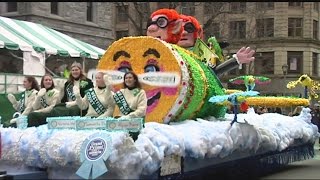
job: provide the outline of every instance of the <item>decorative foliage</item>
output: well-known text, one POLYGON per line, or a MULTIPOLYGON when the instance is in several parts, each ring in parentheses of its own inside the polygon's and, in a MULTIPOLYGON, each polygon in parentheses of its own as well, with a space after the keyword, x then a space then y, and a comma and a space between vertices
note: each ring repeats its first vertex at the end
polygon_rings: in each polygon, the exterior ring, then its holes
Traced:
POLYGON ((233 105, 234 117, 233 121, 231 123, 231 127, 235 121, 236 123, 237 121, 238 107, 240 104, 240 109, 246 110, 248 109, 248 105, 249 104, 245 103, 245 99, 249 96, 255 96, 259 94, 259 92, 255 91, 245 91, 247 92, 232 93, 234 94, 219 96, 210 97, 209 102, 216 103, 221 103, 225 104, 226 103, 230 103, 233 105), (246 104, 243 104, 244 103, 246 104))
POLYGON ((83 88, 87 86, 88 84, 88 82, 83 80, 81 80, 80 83, 80 87, 83 88))
POLYGON ((268 97, 264 97, 258 96, 260 97, 250 97, 246 98, 246 102, 251 106, 257 106, 276 107, 282 107, 301 106, 308 106, 309 104, 309 103, 308 99, 299 98, 295 97, 274 97, 272 96, 268 97))
POLYGON ((305 87, 305 98, 308 98, 308 96, 310 101, 312 97, 313 98, 317 99, 318 97, 318 96, 315 91, 320 89, 320 83, 317 81, 312 80, 307 74, 303 74, 305 75, 301 75, 298 80, 289 82, 287 85, 288 90, 289 89, 292 89, 296 87, 299 84, 305 87))
POLYGON ((229 94, 240 92, 244 92, 242 90, 232 89, 225 89, 225 93, 228 94, 229 94))
POLYGON ((229 82, 233 83, 234 84, 245 84, 247 91, 250 91, 254 89, 255 85, 256 84, 260 85, 264 85, 270 83, 271 81, 271 79, 263 76, 259 76, 247 75, 245 76, 240 76, 229 80, 229 82))

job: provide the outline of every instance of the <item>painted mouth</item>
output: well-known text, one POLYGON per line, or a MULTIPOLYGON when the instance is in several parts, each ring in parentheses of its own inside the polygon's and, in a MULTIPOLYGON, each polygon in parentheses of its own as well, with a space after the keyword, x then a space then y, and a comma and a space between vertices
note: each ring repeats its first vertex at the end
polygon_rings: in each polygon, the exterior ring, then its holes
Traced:
POLYGON ((161 96, 161 92, 159 91, 154 95, 150 97, 149 95, 150 98, 148 98, 147 105, 147 113, 149 113, 153 111, 156 107, 158 104, 159 100, 161 96))

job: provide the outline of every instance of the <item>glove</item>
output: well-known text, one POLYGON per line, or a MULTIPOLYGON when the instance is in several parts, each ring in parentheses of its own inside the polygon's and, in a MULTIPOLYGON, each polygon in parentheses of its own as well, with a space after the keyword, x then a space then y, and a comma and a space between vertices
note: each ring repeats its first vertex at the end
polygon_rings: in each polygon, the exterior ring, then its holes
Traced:
POLYGON ((255 52, 254 50, 249 47, 245 48, 246 47, 242 47, 236 54, 236 55, 235 59, 236 58, 239 64, 247 63, 251 63, 250 62, 255 60, 255 56, 254 58, 253 55, 255 52))
POLYGON ((103 77, 105 85, 107 86, 110 85, 110 79, 109 81, 110 77, 110 76, 106 74, 103 76, 103 77))
POLYGON ((16 104, 17 102, 17 101, 14 95, 12 94, 8 94, 7 99, 8 97, 8 99, 12 104, 16 104))
POLYGON ((45 88, 41 88, 38 93, 37 96, 40 97, 44 96, 46 92, 46 89, 45 88))
POLYGON ((14 118, 10 120, 10 124, 13 124, 17 122, 17 120, 18 119, 14 118))
POLYGON ((77 98, 78 97, 82 95, 80 95, 80 90, 78 86, 73 86, 73 92, 77 98))

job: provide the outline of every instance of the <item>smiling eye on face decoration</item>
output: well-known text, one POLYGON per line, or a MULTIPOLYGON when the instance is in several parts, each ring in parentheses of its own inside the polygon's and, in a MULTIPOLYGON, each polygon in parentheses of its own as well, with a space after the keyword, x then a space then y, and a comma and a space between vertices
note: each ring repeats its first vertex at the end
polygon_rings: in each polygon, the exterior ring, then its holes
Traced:
POLYGON ((160 70, 158 66, 154 65, 148 65, 144 67, 144 71, 145 73, 150 72, 155 72, 160 70))
POLYGON ((122 66, 118 68, 118 71, 120 71, 124 73, 131 71, 132 71, 132 68, 130 67, 124 66, 122 66))

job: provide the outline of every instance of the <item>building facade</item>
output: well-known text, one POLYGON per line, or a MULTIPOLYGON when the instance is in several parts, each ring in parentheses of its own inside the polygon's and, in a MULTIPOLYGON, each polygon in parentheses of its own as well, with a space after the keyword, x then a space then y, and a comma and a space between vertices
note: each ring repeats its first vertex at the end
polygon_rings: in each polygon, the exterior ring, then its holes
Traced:
MULTIPOLYGON (((243 46, 250 46, 256 50, 255 61, 249 65, 245 65, 241 70, 235 70, 221 77, 221 81, 230 88, 236 88, 227 82, 229 79, 240 75, 251 74, 265 76, 272 79, 272 83, 266 86, 255 86, 262 94, 273 95, 278 95, 299 96, 303 95, 303 87, 298 86, 294 89, 287 89, 286 84, 290 81, 297 80, 303 74, 307 74, 315 80, 319 80, 319 55, 320 51, 319 30, 319 22, 320 18, 319 9, 319 2, 178 2, 174 3, 166 2, 154 2, 148 3, 149 11, 144 13, 150 15, 155 9, 173 7, 180 13, 195 16, 203 27, 205 34, 205 39, 214 34, 220 40, 227 40, 231 45, 223 50, 225 54, 231 54, 235 53, 243 46)), ((141 35, 141 31, 137 32, 133 25, 133 22, 127 18, 126 13, 133 17, 138 18, 135 10, 136 6, 132 3, 125 4, 125 8, 120 9, 124 4, 120 5, 115 3, 115 13, 118 19, 122 19, 121 23, 116 21, 115 29, 116 39, 126 36, 141 35)))
POLYGON ((174 8, 180 13, 195 16, 204 28, 205 39, 212 35, 216 36, 218 40, 227 40, 231 45, 223 50, 225 54, 230 55, 236 52, 243 46, 250 46, 256 50, 255 61, 249 65, 245 65, 241 70, 237 69, 221 77, 221 80, 227 88, 240 88, 228 83, 228 79, 241 75, 250 74, 266 76, 272 79, 272 83, 267 86, 259 86, 255 87, 263 94, 274 95, 293 95, 298 96, 303 94, 303 86, 288 90, 285 85, 288 81, 297 80, 300 75, 307 74, 315 80, 319 80, 319 70, 320 66, 319 59, 320 48, 319 33, 319 2, 0 2, 0 15, 7 17, 39 23, 96 46, 105 49, 115 40, 125 36, 145 35, 147 19, 154 10, 161 8, 174 8))

